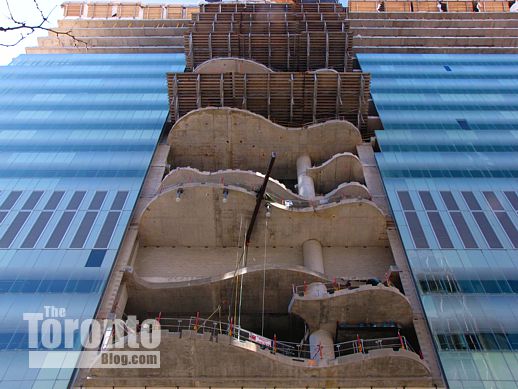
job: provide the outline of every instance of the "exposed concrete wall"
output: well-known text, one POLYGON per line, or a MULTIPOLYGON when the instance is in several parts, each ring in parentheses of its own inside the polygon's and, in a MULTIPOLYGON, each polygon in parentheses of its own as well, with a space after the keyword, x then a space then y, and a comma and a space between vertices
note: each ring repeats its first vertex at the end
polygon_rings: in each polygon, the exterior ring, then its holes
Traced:
POLYGON ((178 53, 184 52, 183 34, 187 31, 188 20, 143 20, 133 19, 129 20, 97 19, 93 20, 75 19, 66 19, 58 21, 58 27, 49 32, 47 37, 38 37, 38 46, 26 48, 26 52, 30 54, 61 53, 178 53))
POLYGON ((385 273, 394 262, 389 248, 385 247, 342 247, 337 246, 333 247, 323 247, 324 259, 324 265, 326 272, 331 278, 335 277, 354 278, 367 278, 376 277, 383 280, 385 273))
MULTIPOLYGON (((235 270, 236 262, 236 256, 243 250, 236 247, 221 248, 185 247, 146 247, 139 250, 138 259, 135 264, 135 271, 142 277, 148 279, 176 281, 213 276, 226 273, 235 270)), ((268 247, 266 263, 290 266, 303 266, 302 247, 268 247)), ((264 263, 264 247, 249 247, 248 260, 250 265, 260 265, 264 263)))
POLYGON ((365 181, 374 202, 385 212, 389 215, 389 207, 382 181, 380 173, 378 169, 372 145, 366 143, 361 145, 357 146, 358 156, 363 166, 363 170, 365 177, 365 181))
POLYGON ((302 266, 268 265, 265 270, 264 265, 254 265, 243 268, 236 272, 219 273, 211 277, 181 282, 151 282, 140 277, 136 271, 132 273, 126 273, 129 295, 126 311, 145 316, 152 312, 168 312, 178 317, 189 317, 199 312, 201 317, 207 317, 217 311, 220 306, 223 312, 227 312, 235 294, 235 286, 236 276, 244 275, 243 280, 244 284, 241 315, 262 315, 263 290, 264 290, 265 314, 286 315, 292 295, 292 284, 301 285, 305 282, 315 282, 326 281, 325 275, 310 271, 302 266))
MULTIPOLYGON (((225 187, 228 191, 227 201, 223 202, 223 186, 211 184, 192 184, 182 186, 182 192, 173 188, 162 193, 151 202, 143 213, 140 222, 140 236, 143 245, 154 246, 206 246, 210 247, 237 246, 241 237, 239 233, 249 221, 256 202, 256 194, 236 187, 225 187)), ((259 212, 251 242, 255 245, 263 244, 266 232, 270 245, 282 247, 298 246, 308 239, 318 239, 323 245, 358 246, 386 246, 386 215, 373 203, 366 200, 343 200, 339 202, 314 208, 288 209, 280 204, 272 203, 271 215, 268 219, 268 230, 266 231, 266 215, 264 211, 259 212)))
MULTIPOLYGON (((134 267, 136 272, 142 277, 147 279, 179 281, 222 274, 235 269, 237 247, 217 248, 191 247, 153 247, 149 246, 139 248, 134 267)), ((342 247, 323 247, 324 265, 325 272, 331 280, 335 277, 354 278, 364 279, 374 277, 382 279, 385 273, 394 262, 389 248, 381 247, 342 247)), ((266 263, 290 266, 304 266, 302 246, 287 247, 271 247, 267 248, 266 263)), ((251 246, 248 252, 249 265, 261 265, 264 261, 264 247, 258 246, 251 246)))
POLYGON ((321 164, 337 153, 356 151, 356 145, 361 144, 361 134, 355 126, 345 121, 333 120, 300 128, 288 128, 275 124, 262 116, 243 110, 231 108, 210 108, 194 110, 179 119, 172 128, 167 141, 171 146, 171 164, 175 167, 188 166, 207 171, 215 171, 223 169, 238 169, 265 172, 272 151, 277 152, 277 159, 271 175, 278 179, 296 179, 296 161, 301 155, 308 154, 314 166, 321 164))
POLYGON ((361 162, 356 156, 351 153, 341 153, 333 156, 321 165, 312 167, 307 170, 308 176, 312 178, 319 193, 326 193, 330 191, 341 183, 353 181, 356 182, 365 183, 364 174, 361 162))
POLYGON ((354 35, 354 52, 359 53, 374 52, 417 53, 518 53, 518 18, 515 14, 508 12, 470 12, 466 13, 448 12, 409 12, 405 13, 383 12, 359 13, 351 12, 349 16, 351 23, 351 29, 354 35))
MULTIPOLYGON (((197 169, 186 167, 173 169, 164 179, 159 190, 163 191, 170 187, 190 183, 221 183, 225 185, 234 185, 248 190, 257 192, 261 186, 264 180, 264 174, 256 172, 230 169, 211 172, 200 171, 197 169)), ((361 198, 370 199, 370 195, 365 185, 355 182, 345 182, 337 185, 337 187, 321 196, 317 196, 318 202, 325 202, 331 199, 341 198, 361 198)), ((303 197, 293 192, 276 179, 270 177, 267 189, 268 194, 278 201, 284 200, 304 201, 303 197)), ((326 185, 332 185, 331 180, 325 180, 326 185)), ((333 178, 333 181, 338 182, 339 180, 333 178)))

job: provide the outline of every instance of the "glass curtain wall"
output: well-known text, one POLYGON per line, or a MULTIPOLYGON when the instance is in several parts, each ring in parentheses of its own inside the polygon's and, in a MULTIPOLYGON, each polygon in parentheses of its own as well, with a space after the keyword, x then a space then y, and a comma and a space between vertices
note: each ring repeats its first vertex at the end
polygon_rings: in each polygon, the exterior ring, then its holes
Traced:
MULTIPOLYGON (((66 388, 73 373, 71 369, 28 369, 28 322, 23 320, 23 313, 44 313, 44 305, 66 309, 66 318, 81 319, 93 318, 168 113, 166 71, 184 71, 184 54, 77 54, 72 55, 22 55, 0 71, 0 388, 66 388)), ((80 340, 76 338, 75 349, 80 348, 80 340)))
POLYGON ((480 389, 485 388, 518 389, 518 153, 518 55, 358 54, 362 70, 372 74, 372 96, 385 130, 376 132, 381 151, 376 156, 389 200, 419 291, 450 388, 480 389))

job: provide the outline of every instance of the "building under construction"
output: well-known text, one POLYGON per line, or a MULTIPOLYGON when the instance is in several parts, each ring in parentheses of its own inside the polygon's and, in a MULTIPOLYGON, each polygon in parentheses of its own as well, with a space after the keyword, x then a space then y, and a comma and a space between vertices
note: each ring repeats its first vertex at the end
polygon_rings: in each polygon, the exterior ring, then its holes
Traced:
MULTIPOLYGON (((32 201, 33 220, 22 201, 16 217, 16 200, 4 199, 0 246, 8 252, 70 253, 70 261, 55 265, 61 279, 74 279, 48 297, 54 281, 43 291, 41 279, 31 295, 65 301, 68 307, 83 307, 77 318, 157 320, 161 333, 159 368, 130 369, 91 367, 10 378, 7 371, 0 381, 11 388, 15 382, 82 387, 361 388, 518 387, 518 215, 518 169, 514 152, 518 151, 516 104, 518 93, 518 16, 508 1, 365 1, 341 3, 296 1, 209 3, 193 6, 116 3, 65 3, 58 26, 4 70, 4 85, 12 80, 12 109, 21 111, 9 131, 35 130, 34 151, 68 153, 66 170, 56 161, 45 162, 39 177, 49 177, 38 198, 50 193, 47 205, 32 201), (71 196, 69 203, 48 208, 53 195, 71 196), (87 291, 79 289, 79 279, 97 282, 87 291), (28 117, 50 132, 36 139, 38 130, 28 117), (45 117, 28 115, 41 109, 54 113, 45 117), (68 130, 63 140, 51 134, 57 129, 68 130), (29 98, 14 98, 21 89, 29 98)), ((156 327, 108 328, 102 350, 121 346, 129 338, 142 338, 156 327)), ((35 196, 34 180, 8 188, 20 167, 15 162, 0 195, 35 196)), ((17 266, 3 280, 44 277, 17 266)), ((4 352, 23 359, 24 348, 10 336, 4 352)), ((10 334, 18 324, 14 307, 0 332, 10 334)), ((15 283, 6 289, 15 307, 21 298, 15 283)), ((6 143, 15 152, 15 139, 6 143)))

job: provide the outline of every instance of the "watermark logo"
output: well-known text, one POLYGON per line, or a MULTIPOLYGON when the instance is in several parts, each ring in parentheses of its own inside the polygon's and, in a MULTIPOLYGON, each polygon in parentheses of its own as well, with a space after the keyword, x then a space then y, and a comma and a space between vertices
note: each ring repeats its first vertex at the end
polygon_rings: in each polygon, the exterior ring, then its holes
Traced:
POLYGON ((147 319, 140 324, 136 317, 130 316, 127 320, 117 319, 106 319, 102 320, 92 319, 82 320, 67 318, 66 308, 51 306, 44 306, 44 311, 36 313, 24 313, 23 318, 28 324, 29 368, 160 368, 160 354, 158 350, 161 340, 161 333, 160 324, 157 320, 147 319))

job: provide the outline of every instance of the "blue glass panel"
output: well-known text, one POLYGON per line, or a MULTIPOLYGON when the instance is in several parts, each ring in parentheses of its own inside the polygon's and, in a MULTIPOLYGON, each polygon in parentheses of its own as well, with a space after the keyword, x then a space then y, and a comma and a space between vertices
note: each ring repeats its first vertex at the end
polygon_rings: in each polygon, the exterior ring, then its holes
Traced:
POLYGON ((371 93, 385 131, 376 132, 381 151, 376 158, 413 275, 416 279, 428 322, 432 331, 448 383, 450 388, 518 388, 518 252, 517 248, 518 196, 518 77, 514 69, 518 68, 518 55, 424 54, 357 54, 360 66, 372 75, 371 93), (427 237, 429 247, 415 245, 409 237, 418 234, 427 237), (419 216, 420 224, 410 224, 407 217, 409 211, 419 216), (440 242, 440 235, 451 240, 440 242))
POLYGON ((106 254, 106 250, 92 250, 85 265, 85 267, 99 267, 101 266, 103 261, 106 254))
POLYGON ((182 72, 185 66, 184 54, 73 54, 23 55, 15 59, 10 66, 0 67, 0 207, 0 317, 0 388, 45 387, 66 387, 73 372, 69 369, 58 369, 54 372, 28 368, 27 322, 23 320, 23 312, 43 312, 44 304, 67 308, 67 318, 82 320, 93 317, 96 310, 145 176, 168 114, 168 104, 166 72, 182 72), (99 240, 100 250, 93 250, 99 240))

